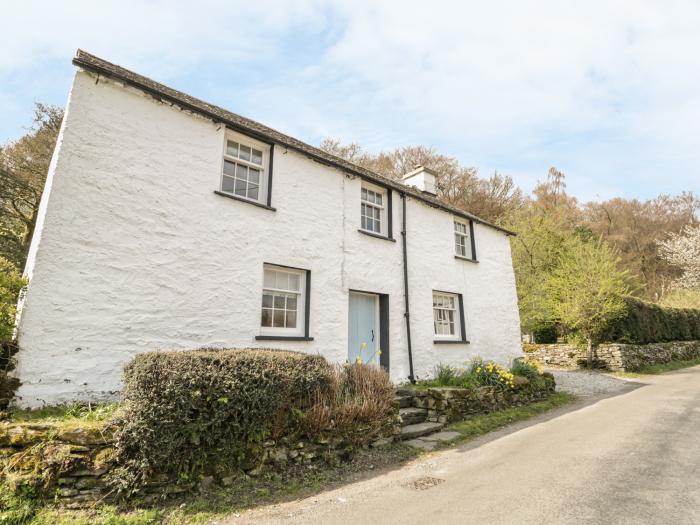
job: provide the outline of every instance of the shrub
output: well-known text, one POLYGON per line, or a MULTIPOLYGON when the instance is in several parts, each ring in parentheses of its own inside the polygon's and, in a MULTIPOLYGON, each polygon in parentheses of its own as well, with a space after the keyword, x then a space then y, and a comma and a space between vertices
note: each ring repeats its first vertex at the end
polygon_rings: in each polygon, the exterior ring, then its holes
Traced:
POLYGON ((535 326, 532 331, 534 343, 539 344, 552 344, 557 342, 557 329, 555 324, 550 322, 548 323, 542 322, 535 326))
POLYGON ((118 489, 130 490, 157 474, 186 481, 203 472, 229 472, 237 468, 251 468, 258 464, 262 441, 285 431, 302 410, 308 409, 319 395, 326 395, 334 389, 336 380, 332 366, 320 356, 283 351, 261 350, 201 350, 189 352, 144 353, 139 355, 125 368, 123 396, 126 404, 116 436, 117 458, 120 468, 114 482, 118 489))
POLYGON ((476 358, 471 361, 469 370, 471 374, 480 385, 489 386, 497 386, 503 388, 514 388, 513 374, 503 367, 490 361, 484 362, 481 358, 476 358))
POLYGON ((532 380, 537 378, 543 374, 543 370, 540 364, 536 361, 532 360, 527 360, 525 357, 514 361, 510 369, 512 374, 527 378, 527 379, 532 380))
POLYGON ((5 343, 12 340, 15 322, 16 306, 19 293, 26 284, 26 280, 21 275, 15 266, 6 259, 0 256, 0 343, 5 343))
POLYGON ((694 340, 700 339, 700 309, 667 308, 630 297, 625 297, 625 311, 624 315, 612 322, 608 327, 602 338, 603 341, 637 344, 644 344, 669 341, 694 340))
POLYGON ((394 388, 386 371, 380 368, 362 364, 350 364, 336 367, 331 387, 328 392, 316 392, 314 405, 304 415, 302 421, 302 430, 306 435, 331 434, 338 436, 354 444, 366 443, 381 434, 386 425, 392 422, 395 411, 393 406, 394 388))

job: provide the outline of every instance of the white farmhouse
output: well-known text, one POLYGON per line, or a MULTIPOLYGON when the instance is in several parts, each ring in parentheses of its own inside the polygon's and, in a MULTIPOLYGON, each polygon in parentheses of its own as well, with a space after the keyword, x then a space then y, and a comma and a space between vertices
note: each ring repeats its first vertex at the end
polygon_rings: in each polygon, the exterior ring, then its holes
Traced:
POLYGON ((337 363, 360 359, 387 367, 395 383, 429 375, 437 363, 462 365, 475 355, 504 362, 521 354, 516 290, 507 231, 435 199, 435 173, 419 166, 399 184, 246 118, 194 98, 79 50, 74 60, 77 70, 48 176, 26 270, 30 280, 18 328, 18 405, 27 406, 112 398, 120 388, 122 367, 138 352, 207 347, 268 347, 318 353, 337 363))

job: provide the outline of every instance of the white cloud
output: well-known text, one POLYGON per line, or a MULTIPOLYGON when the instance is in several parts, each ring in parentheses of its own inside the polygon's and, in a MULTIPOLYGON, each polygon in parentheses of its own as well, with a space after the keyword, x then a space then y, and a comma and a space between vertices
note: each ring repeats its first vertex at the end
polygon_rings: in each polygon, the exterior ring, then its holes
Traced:
POLYGON ((700 190, 700 3, 693 0, 660 2, 642 0, 575 2, 571 1, 413 2, 358 0, 326 4, 312 0, 237 2, 201 1, 195 4, 159 1, 151 2, 26 2, 5 6, 0 62, 0 75, 25 74, 38 64, 65 62, 77 46, 165 82, 191 77, 187 83, 224 105, 312 142, 328 135, 359 142, 374 150, 415 142, 428 143, 488 173, 494 169, 510 173, 527 188, 553 164, 568 174, 570 190, 586 198, 618 194, 650 196, 661 191, 700 190), (219 85, 198 86, 195 76, 219 68, 229 73, 219 85), (266 74, 248 82, 248 69, 262 67, 266 74))

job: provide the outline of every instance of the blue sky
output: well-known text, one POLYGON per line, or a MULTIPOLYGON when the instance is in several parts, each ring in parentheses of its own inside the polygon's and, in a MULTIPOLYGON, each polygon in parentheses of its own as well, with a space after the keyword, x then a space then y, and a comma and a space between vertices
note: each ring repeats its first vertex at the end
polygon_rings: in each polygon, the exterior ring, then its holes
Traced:
POLYGON ((211 1, 81 1, 45 2, 27 0, 3 5, 3 30, 0 37, 0 144, 18 137, 29 124, 34 101, 64 105, 74 71, 70 61, 78 47, 179 89, 259 121, 315 145, 327 136, 360 144, 371 152, 412 144, 426 144, 488 175, 495 170, 511 176, 527 191, 554 165, 566 174, 569 192, 586 201, 618 196, 644 198, 687 190, 700 193, 700 20, 700 1, 501 1, 423 2, 358 0, 332 3, 307 0, 236 2, 211 1))

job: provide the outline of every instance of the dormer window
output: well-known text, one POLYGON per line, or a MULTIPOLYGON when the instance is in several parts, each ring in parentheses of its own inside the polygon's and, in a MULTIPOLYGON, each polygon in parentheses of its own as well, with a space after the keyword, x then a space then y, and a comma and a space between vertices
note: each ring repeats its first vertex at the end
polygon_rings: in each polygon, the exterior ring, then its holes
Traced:
POLYGON ((264 203, 267 199, 267 187, 269 176, 268 171, 270 146, 259 142, 234 132, 228 131, 226 135, 223 159, 223 166, 221 184, 221 189, 223 193, 259 203, 264 203))

